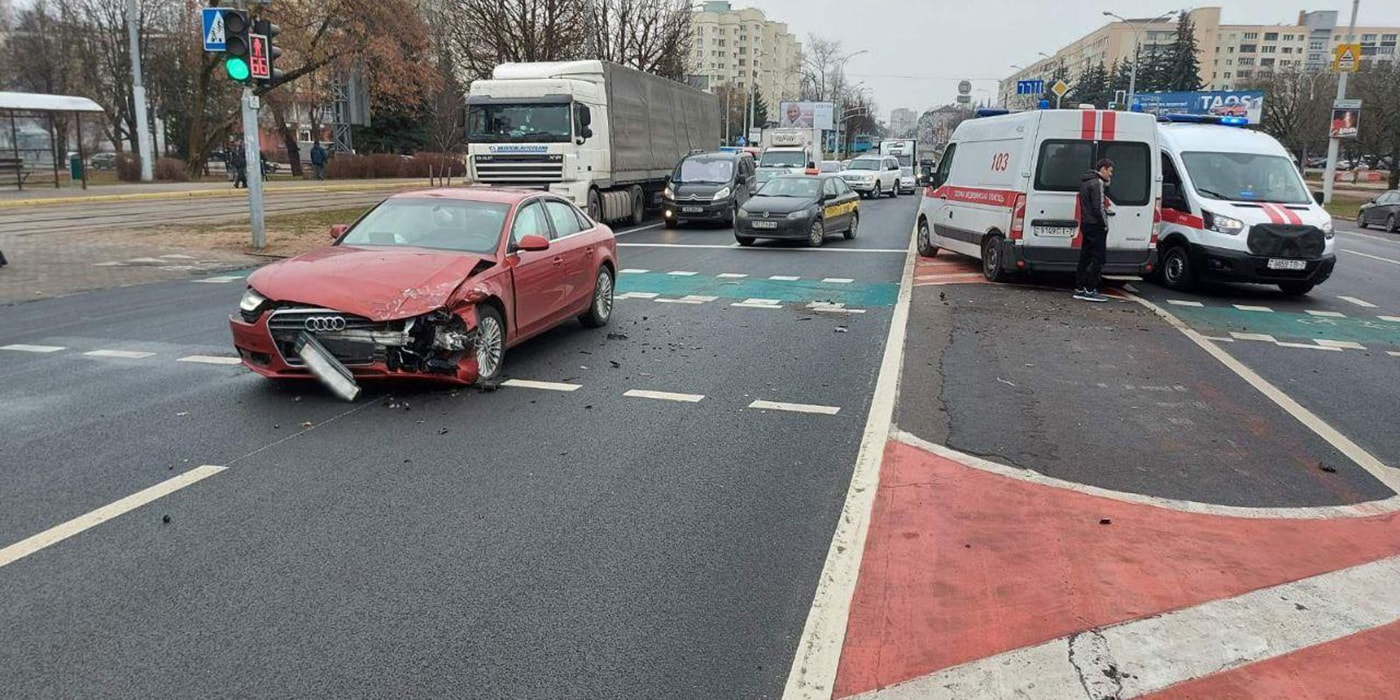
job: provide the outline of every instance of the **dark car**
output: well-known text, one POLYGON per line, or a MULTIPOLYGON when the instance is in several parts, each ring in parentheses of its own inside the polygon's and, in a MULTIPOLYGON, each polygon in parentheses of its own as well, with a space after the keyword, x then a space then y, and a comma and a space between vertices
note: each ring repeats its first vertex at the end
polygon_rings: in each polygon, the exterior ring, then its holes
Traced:
POLYGON ((750 246, 759 238, 804 240, 811 247, 821 246, 827 234, 844 233, 846 239, 855 239, 859 225, 859 196, 837 175, 822 174, 818 175, 782 175, 770 180, 747 202, 739 208, 735 228, 736 241, 743 246, 750 246))
POLYGON ((1379 196, 1360 207, 1357 218, 1357 225, 1363 229, 1373 225, 1380 227, 1386 232, 1395 233, 1400 233, 1400 190, 1391 190, 1379 196))
POLYGON ((664 220, 667 228, 674 228, 689 222, 716 222, 731 224, 738 208, 749 199, 755 186, 755 165, 751 154, 740 152, 707 152, 689 154, 678 163, 662 195, 664 220))

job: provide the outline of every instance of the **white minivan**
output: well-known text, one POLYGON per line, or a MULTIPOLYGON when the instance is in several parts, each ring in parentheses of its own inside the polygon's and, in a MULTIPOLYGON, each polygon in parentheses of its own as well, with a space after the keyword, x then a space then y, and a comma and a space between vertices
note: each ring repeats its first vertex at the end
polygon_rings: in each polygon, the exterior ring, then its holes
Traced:
POLYGON ((1274 284, 1289 296, 1304 295, 1329 278, 1337 263, 1332 219, 1308 190, 1287 149, 1267 134, 1242 128, 1235 120, 1169 116, 1159 125, 1163 174, 1163 202, 1158 281, 1168 288, 1185 291, 1203 280, 1274 284))
POLYGON ((1077 267, 1082 240, 1078 224, 1078 192, 1082 176, 1102 157, 1115 162, 1114 178, 1106 190, 1111 207, 1104 274, 1148 275, 1156 265, 1156 236, 1161 177, 1157 125, 1152 115, 1085 108, 1081 110, 1045 110, 983 116, 963 122, 956 129, 924 194, 918 217, 918 250, 926 258, 944 249, 981 259, 984 277, 998 282, 1015 272, 1073 272, 1077 267))

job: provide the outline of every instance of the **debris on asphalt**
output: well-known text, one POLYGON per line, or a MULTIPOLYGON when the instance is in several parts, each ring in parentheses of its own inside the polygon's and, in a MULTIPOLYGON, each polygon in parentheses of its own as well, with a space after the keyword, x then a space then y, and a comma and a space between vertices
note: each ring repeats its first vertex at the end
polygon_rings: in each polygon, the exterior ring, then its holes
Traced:
POLYGON ((1337 471, 1336 467, 1331 465, 1324 462, 1319 462, 1318 467, 1321 471, 1328 473, 1336 473, 1337 471))
POLYGON ((301 428, 305 429, 313 427, 313 423, 310 421, 305 421, 301 423, 301 428))
POLYGON ((605 337, 609 340, 627 340, 628 338, 627 334, 611 332, 605 337))
POLYGON ((609 362, 612 367, 615 368, 620 368, 621 366, 619 362, 610 360, 609 362))
POLYGON ((181 411, 183 412, 179 412, 175 415, 178 417, 186 417, 190 415, 190 412, 186 411, 181 411))
POLYGON ((834 328, 834 332, 839 333, 848 333, 848 327, 844 326, 838 326, 834 328))
POLYGON ((1016 384, 1010 381, 997 377, 996 381, 1013 387, 1017 386, 1016 384))
POLYGON ((1111 525, 1112 523, 1111 519, 1105 518, 1101 519, 1100 518, 1099 524, 1102 525, 1111 525))
POLYGON ((443 427, 438 430, 437 433, 439 436, 446 435, 450 432, 449 428, 443 427))
POLYGON ((167 514, 162 516, 162 521, 165 525, 170 523, 172 519, 170 515, 167 514))

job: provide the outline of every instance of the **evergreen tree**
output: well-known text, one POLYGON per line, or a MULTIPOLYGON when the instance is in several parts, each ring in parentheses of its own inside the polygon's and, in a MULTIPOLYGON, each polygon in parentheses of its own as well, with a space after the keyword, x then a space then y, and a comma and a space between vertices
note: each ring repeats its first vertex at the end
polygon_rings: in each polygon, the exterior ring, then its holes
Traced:
MULTIPOLYGON (((1045 91, 1040 99, 1048 102, 1052 108, 1057 104, 1057 96, 1050 90, 1058 80, 1064 80, 1067 84, 1069 83, 1067 70, 1063 67, 1059 67, 1045 82, 1045 91)), ((1066 94, 1067 98, 1073 99, 1072 91, 1066 94)))
POLYGON ((1103 64, 1099 63, 1085 70, 1081 75, 1072 93, 1073 99, 1078 103, 1091 104, 1101 108, 1111 101, 1112 95, 1108 82, 1110 77, 1103 64))
POLYGON ((755 128, 763 128, 767 126, 769 119, 769 110, 766 102, 756 86, 752 89, 753 111, 753 118, 752 123, 755 128))
POLYGON ((1163 79, 1167 91, 1186 92, 1199 90, 1202 85, 1199 79, 1200 67, 1197 55, 1198 47, 1195 35, 1195 27, 1187 12, 1180 12, 1175 39, 1166 56, 1163 79))

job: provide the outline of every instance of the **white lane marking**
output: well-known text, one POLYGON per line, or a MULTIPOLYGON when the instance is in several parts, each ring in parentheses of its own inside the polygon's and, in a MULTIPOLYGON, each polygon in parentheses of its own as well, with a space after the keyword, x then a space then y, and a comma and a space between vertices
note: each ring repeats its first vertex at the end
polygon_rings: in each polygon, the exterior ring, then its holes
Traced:
POLYGON ((741 279, 749 277, 749 274, 729 273, 722 273, 716 276, 722 279, 741 279))
POLYGON ((163 259, 182 260, 191 260, 195 259, 194 256, 185 255, 181 254, 168 254, 159 256, 159 257, 163 259))
POLYGON ((996 697, 1039 698, 1100 697, 1140 697, 1192 679, 1199 678, 1317 646, 1389 624, 1400 618, 1400 557, 1392 557, 1153 616, 1075 634, 970 662, 884 688, 852 696, 864 700, 928 699, 986 697, 989 689, 996 688, 996 697))
POLYGON ((1400 323, 1400 317, 1394 316, 1378 316, 1379 319, 1383 321, 1395 323, 1400 323))
POLYGON ((237 365, 241 364, 241 359, 237 357, 221 356, 194 355, 180 358, 179 357, 178 362, 218 365, 237 365))
POLYGON ((624 269, 620 271, 620 274, 644 274, 650 272, 650 270, 642 269, 624 269))
POLYGON ((680 276, 684 277, 697 275, 699 273, 692 271, 672 271, 667 273, 668 275, 673 276, 680 276))
POLYGON ((615 295, 615 299, 619 300, 632 299, 642 299, 649 300, 654 299, 660 295, 656 293, 638 292, 629 292, 615 295))
POLYGON ((630 390, 624 393, 624 397, 649 399, 667 401, 689 403, 697 403, 705 399, 704 395, 687 394, 646 390, 630 390))
POLYGON ((1345 314, 1339 312, 1329 311, 1306 310, 1306 314, 1318 317, 1335 318, 1346 318, 1345 314))
POLYGON ((1152 310, 1222 364, 1263 394, 1273 402, 1393 491, 1400 492, 1400 474, 1364 449, 1221 348, 1205 339, 1201 334, 1161 307, 1139 296, 1132 296, 1134 300, 1152 310))
POLYGON ((1276 343, 1277 341, 1273 336, 1265 334, 1231 332, 1231 336, 1238 340, 1258 341, 1265 342, 1276 343))
POLYGON ((10 345, 0 346, 0 350, 35 353, 51 353, 60 351, 65 349, 65 347, 59 346, 36 345, 24 344, 12 344, 10 345))
POLYGON ((1299 349, 1307 349, 1329 351, 1341 352, 1343 348, 1335 347, 1331 347, 1304 343, 1282 342, 1278 342, 1275 344, 1279 347, 1299 349))
POLYGON ((653 300, 658 303, 677 304, 698 305, 716 301, 719 297, 709 296, 688 295, 677 299, 657 298, 653 300))
POLYGON ((1342 252, 1351 254, 1393 264, 1400 265, 1400 260, 1396 260, 1392 259, 1349 250, 1343 250, 1342 252))
POLYGON ((1400 357, 1400 351, 1387 351, 1387 355, 1394 357, 1400 357))
POLYGON ((884 452, 889 438, 903 360, 905 339, 913 290, 913 274, 916 257, 914 232, 912 223, 899 291, 890 323, 879 371, 857 457, 846 496, 786 682, 783 700, 825 700, 830 698, 844 642, 851 603, 863 556, 884 452))
POLYGON ((657 223, 649 225, 643 226, 616 232, 614 232, 614 237, 621 236, 644 231, 651 230, 661 227, 664 223, 657 223))
POLYGON ((139 258, 131 259, 127 260, 128 263, 147 264, 160 264, 165 262, 157 258, 145 257, 141 257, 139 258))
POLYGON ((1224 337, 1202 336, 1207 340, 1215 342, 1233 343, 1236 340, 1233 338, 1224 337))
POLYGON ((755 400, 748 407, 753 409, 782 411, 800 413, 826 415, 835 415, 840 411, 839 407, 808 404, 755 400))
POLYGON ((791 276, 775 275, 768 278, 771 281, 799 281, 801 278, 797 276, 791 276))
POLYGON ((806 309, 819 313, 856 314, 863 314, 867 311, 863 309, 846 309, 844 303, 813 302, 807 305, 806 309))
POLYGON ((1269 307, 1259 306, 1241 305, 1237 304, 1233 306, 1239 310, 1243 311, 1272 313, 1273 309, 1269 307))
POLYGON ((107 350, 96 350, 83 353, 84 355, 94 357, 121 359, 142 359, 154 356, 156 353, 137 351, 107 350))
POLYGON ((1365 346, 1359 343, 1350 341, 1341 341, 1325 339, 1315 339, 1314 342, 1323 347, 1330 347, 1340 349, 1365 350, 1365 346))
POLYGON ((1170 299, 1166 301, 1171 305, 1187 307, 1204 307, 1203 303, 1196 301, 1191 301, 1170 299))
POLYGON ((732 307, 747 308, 774 309, 782 309, 781 300, 771 299, 755 299, 747 299, 742 302, 730 304, 732 307))
MULTIPOLYGON (((1034 484, 1125 502, 1190 513, 1253 519, 1280 519, 1319 520, 1369 517, 1400 511, 1400 495, 1394 495, 1386 499, 1343 506, 1329 506, 1282 508, 1259 508, 1222 505, 1173 499, 1113 490, 1059 479, 1025 469, 1015 468, 929 442, 909 433, 896 430, 892 439, 927 452, 949 459, 964 466, 1034 484)), ((1165 406, 1180 406, 1184 404, 1161 404, 1165 406)))
POLYGON ((854 279, 848 278, 825 278, 821 281, 824 283, 835 284, 849 284, 854 283, 854 279))
POLYGON ((501 386, 513 388, 517 388, 564 392, 573 392, 582 388, 581 385, 568 383, 552 382, 528 380, 516 379, 512 379, 502 382, 501 386))
POLYGON ((108 261, 104 262, 95 263, 94 266, 106 267, 110 267, 125 266, 126 263, 118 261, 108 261))
POLYGON ((1339 296, 1338 298, 1363 308, 1377 308, 1377 305, 1371 303, 1351 296, 1339 296))
POLYGON ((0 550, 0 568, 82 532, 225 470, 223 466, 206 465, 195 468, 32 536, 0 550))
POLYGON ((225 284, 244 279, 243 275, 239 275, 235 276, 222 276, 206 278, 192 281, 196 283, 217 284, 225 284))
POLYGON ((792 247, 742 247, 735 244, 728 245, 716 244, 678 244, 656 243, 617 243, 617 247, 660 248, 742 250, 749 252, 757 252, 772 251, 776 252, 833 253, 888 254, 903 254, 907 251, 901 249, 874 249, 827 247, 818 248, 792 247))

